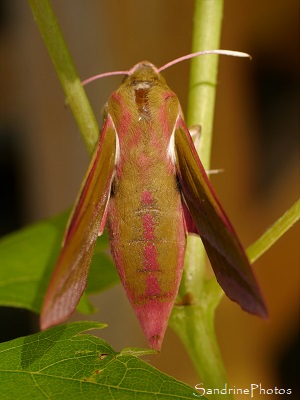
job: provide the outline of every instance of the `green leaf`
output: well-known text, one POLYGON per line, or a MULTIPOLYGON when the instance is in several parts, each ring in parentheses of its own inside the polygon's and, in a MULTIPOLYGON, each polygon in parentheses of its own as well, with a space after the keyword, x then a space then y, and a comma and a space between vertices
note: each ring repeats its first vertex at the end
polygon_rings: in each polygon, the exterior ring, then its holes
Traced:
POLYGON ((105 230, 102 235, 97 241, 95 250, 91 264, 89 273, 88 278, 87 287, 85 291, 86 294, 93 294, 98 293, 105 290, 114 285, 120 283, 120 280, 115 266, 110 255, 109 244, 109 239, 105 230))
POLYGON ((84 292, 81 297, 79 302, 76 307, 76 310, 81 313, 84 314, 88 315, 91 314, 96 313, 98 310, 89 300, 85 292, 84 292))
POLYGON ((1 397, 8 400, 20 399, 24 400, 43 399, 54 400, 85 399, 89 400, 98 399, 105 400, 122 399, 154 399, 158 400, 185 399, 192 399, 195 389, 173 378, 162 373, 135 356, 153 353, 153 350, 127 349, 120 353, 115 352, 110 345, 100 338, 87 334, 79 334, 85 331, 93 329, 102 329, 104 325, 94 322, 77 322, 56 327, 39 333, 0 344, 0 389, 1 397))
MULTIPOLYGON (((0 258, 1 262, 0 277, 0 305, 25 308, 35 312, 39 312, 47 286, 60 251, 64 231, 69 213, 66 212, 58 216, 42 222, 32 225, 5 237, 0 240, 0 258)), ((119 279, 113 263, 109 255, 109 244, 107 235, 104 233, 97 242, 96 248, 91 266, 86 293, 94 293, 102 291, 119 282, 119 279)), ((87 305, 84 311, 88 311, 87 305)))

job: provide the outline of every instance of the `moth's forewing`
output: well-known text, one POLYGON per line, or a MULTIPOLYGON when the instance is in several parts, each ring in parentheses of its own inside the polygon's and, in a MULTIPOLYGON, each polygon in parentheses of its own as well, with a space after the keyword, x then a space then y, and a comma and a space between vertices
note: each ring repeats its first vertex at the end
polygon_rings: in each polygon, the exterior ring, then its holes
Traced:
POLYGON ((244 310, 262 317, 267 317, 267 311, 262 297, 248 260, 234 230, 218 200, 201 163, 189 133, 182 119, 178 118, 177 125, 174 135, 175 135, 176 166, 183 196, 203 242, 208 256, 217 279, 224 291, 230 299, 237 302, 244 310))
POLYGON ((98 144, 95 150, 88 170, 75 205, 66 231, 62 250, 54 270, 44 301, 41 314, 40 321, 41 328, 44 329, 61 322, 68 318, 75 308, 78 303, 86 285, 87 276, 96 240, 101 227, 104 223, 106 207, 109 199, 110 189, 114 171, 116 148, 116 134, 111 120, 107 118, 98 144))

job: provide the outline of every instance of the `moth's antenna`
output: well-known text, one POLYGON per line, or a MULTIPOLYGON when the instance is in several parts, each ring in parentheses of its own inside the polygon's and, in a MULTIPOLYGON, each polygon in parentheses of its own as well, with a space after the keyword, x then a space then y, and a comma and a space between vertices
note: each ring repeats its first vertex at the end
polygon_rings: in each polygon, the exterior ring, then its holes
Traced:
POLYGON ((88 84, 89 83, 101 78, 106 77, 112 76, 115 75, 128 75, 129 71, 114 71, 112 72, 108 72, 96 75, 89 78, 81 82, 82 86, 84 86, 88 84))
POLYGON ((173 65, 185 60, 187 60, 201 55, 214 54, 225 55, 237 57, 247 57, 251 59, 251 56, 248 54, 243 52, 227 50, 205 50, 198 52, 189 54, 176 59, 166 64, 159 68, 158 67, 158 72, 162 72, 161 71, 166 69, 173 65))
MULTIPOLYGON (((189 54, 176 59, 164 65, 155 71, 160 72, 166 69, 171 66, 180 62, 186 60, 202 55, 211 54, 216 54, 232 56, 239 57, 245 57, 252 58, 249 54, 241 52, 228 50, 207 50, 189 54)), ((81 82, 83 87, 84 86, 91 82, 101 78, 106 77, 117 75, 130 75, 135 68, 134 66, 131 70, 125 71, 117 71, 102 73, 91 77, 81 82)))

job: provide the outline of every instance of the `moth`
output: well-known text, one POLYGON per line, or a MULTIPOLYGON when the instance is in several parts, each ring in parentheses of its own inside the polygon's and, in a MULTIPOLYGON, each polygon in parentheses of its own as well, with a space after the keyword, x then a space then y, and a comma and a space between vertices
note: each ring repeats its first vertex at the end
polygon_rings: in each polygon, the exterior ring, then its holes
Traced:
POLYGON ((186 238, 189 233, 198 234, 201 238, 217 279, 227 296, 249 312, 264 317, 268 316, 266 307, 248 260, 235 232, 215 194, 199 158, 184 119, 179 100, 161 75, 161 71, 176 62, 202 54, 213 53, 244 56, 244 53, 216 50, 192 54, 167 64, 159 69, 147 61, 138 63, 130 71, 121 71, 99 75, 126 74, 125 79, 118 89, 111 95, 106 104, 103 128, 67 226, 61 252, 47 291, 42 309, 40 322, 42 330, 64 321, 74 310, 84 290, 96 240, 103 232, 105 225, 108 231, 112 256, 128 298, 136 314, 150 347, 160 350, 171 310, 177 295, 182 273, 186 246, 186 238))

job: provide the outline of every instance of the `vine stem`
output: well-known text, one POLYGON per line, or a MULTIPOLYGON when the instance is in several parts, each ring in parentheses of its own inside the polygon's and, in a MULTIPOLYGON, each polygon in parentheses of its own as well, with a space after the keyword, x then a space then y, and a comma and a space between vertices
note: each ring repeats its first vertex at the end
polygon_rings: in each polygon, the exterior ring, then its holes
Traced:
POLYGON ((30 7, 50 56, 67 99, 67 102, 71 109, 76 121, 88 151, 91 155, 99 136, 99 130, 97 122, 80 80, 67 47, 62 33, 57 20, 50 3, 49 0, 28 0, 30 7))
POLYGON ((250 246, 248 247, 247 252, 248 257, 251 263, 253 263, 273 245, 278 239, 300 219, 300 200, 298 200, 264 233, 261 237, 250 246))

